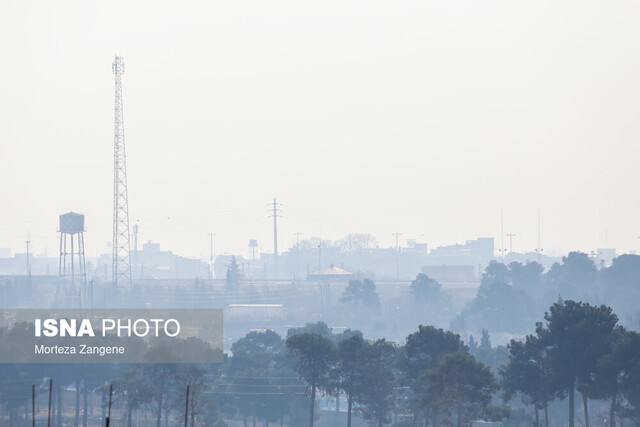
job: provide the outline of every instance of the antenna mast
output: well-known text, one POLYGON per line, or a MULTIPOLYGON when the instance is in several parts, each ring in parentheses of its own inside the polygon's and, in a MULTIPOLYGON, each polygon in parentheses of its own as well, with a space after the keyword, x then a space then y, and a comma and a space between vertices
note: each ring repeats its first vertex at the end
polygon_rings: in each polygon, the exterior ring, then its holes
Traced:
POLYGON ((121 77, 124 72, 124 62, 123 57, 115 56, 112 66, 112 70, 115 76, 115 110, 114 133, 114 190, 113 213, 113 241, 112 278, 113 284, 117 287, 119 283, 131 284, 131 260, 130 255, 128 203, 126 169, 126 162, 122 92, 122 81, 121 77))

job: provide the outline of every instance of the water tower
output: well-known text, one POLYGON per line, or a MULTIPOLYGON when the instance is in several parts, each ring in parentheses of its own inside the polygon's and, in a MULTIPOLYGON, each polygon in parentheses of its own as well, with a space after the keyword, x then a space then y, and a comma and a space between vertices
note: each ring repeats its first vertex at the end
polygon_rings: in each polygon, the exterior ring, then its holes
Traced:
POLYGON ((59 276, 66 281, 70 281, 72 288, 75 289, 75 279, 79 279, 83 290, 86 289, 86 267, 84 237, 84 215, 72 212, 59 216, 60 244, 59 276))

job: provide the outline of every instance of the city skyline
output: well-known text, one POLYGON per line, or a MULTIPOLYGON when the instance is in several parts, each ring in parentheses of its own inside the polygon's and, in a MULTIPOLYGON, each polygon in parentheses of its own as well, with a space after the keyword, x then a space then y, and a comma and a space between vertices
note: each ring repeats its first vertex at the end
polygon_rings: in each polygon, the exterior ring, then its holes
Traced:
MULTIPOLYGON (((321 239, 329 245, 337 245, 340 240, 351 234, 369 234, 377 240, 375 248, 386 249, 395 249, 397 244, 400 248, 410 248, 415 243, 426 244, 429 251, 437 248, 463 244, 474 239, 487 237, 494 239, 495 256, 498 260, 502 255, 511 253, 524 254, 537 252, 537 241, 525 246, 518 241, 521 235, 527 236, 529 241, 537 239, 537 233, 510 233, 514 229, 505 230, 504 236, 480 235, 461 236, 460 238, 435 242, 423 233, 411 233, 400 231, 386 234, 357 230, 349 231, 345 228, 345 233, 333 233, 324 236, 320 233, 307 233, 296 231, 289 234, 289 228, 279 217, 278 228, 285 230, 278 233, 279 253, 295 250, 298 238, 303 242, 309 239, 321 239)), ((136 240, 140 251, 144 243, 160 244, 162 248, 190 258, 208 259, 211 254, 211 236, 213 232, 213 255, 242 255, 248 257, 251 252, 249 240, 258 240, 257 253, 273 254, 273 240, 272 219, 267 214, 266 220, 258 219, 255 224, 265 225, 266 229, 250 235, 246 238, 213 231, 205 234, 199 252, 180 251, 165 241, 156 237, 180 233, 180 228, 172 229, 170 224, 181 222, 188 222, 188 218, 180 217, 174 218, 135 219, 131 221, 141 230, 137 239, 131 231, 131 250, 134 251, 134 240, 136 240), (144 224, 151 224, 155 222, 165 223, 157 228, 151 227, 155 232, 145 230, 144 224), (219 243, 218 234, 225 237, 224 243, 232 242, 231 245, 219 243), (159 227, 166 228, 161 231, 157 231, 159 227), (255 238, 262 235, 262 240, 255 238)), ((638 253, 635 248, 624 249, 611 244, 607 229, 602 239, 603 244, 587 248, 545 248, 544 240, 541 241, 542 254, 553 257, 561 257, 573 251, 595 254, 597 249, 615 249, 617 254, 630 253, 638 253)), ((47 237, 42 233, 24 233, 29 242, 32 256, 57 256, 56 244, 50 244, 52 239, 58 241, 60 232, 47 232, 47 237), (41 237, 40 241, 33 239, 41 237)), ((112 242, 107 240, 100 244, 86 245, 94 249, 87 252, 93 257, 112 253, 112 242)), ((23 247, 18 246, 0 245, 0 248, 10 249, 13 254, 26 252, 26 240, 23 240, 23 247)), ((246 209, 228 210, 225 214, 236 214, 240 212, 249 212, 261 210, 261 205, 246 209)), ((87 234, 91 235, 91 224, 87 221, 87 234)), ((242 222, 251 222, 246 217, 242 222)))

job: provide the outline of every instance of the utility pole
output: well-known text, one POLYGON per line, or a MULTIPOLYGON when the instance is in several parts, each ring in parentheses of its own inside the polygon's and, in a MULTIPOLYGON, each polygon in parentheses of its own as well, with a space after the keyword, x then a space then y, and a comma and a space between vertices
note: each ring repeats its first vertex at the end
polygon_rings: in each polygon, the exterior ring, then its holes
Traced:
POLYGON ((184 427, 187 427, 188 423, 188 415, 189 397, 189 389, 190 389, 189 385, 187 385, 186 394, 185 414, 185 418, 184 427))
POLYGON ((293 234, 295 235, 297 239, 296 248, 296 275, 299 276, 300 274, 299 268, 300 248, 300 237, 302 234, 301 232, 297 232, 293 234))
POLYGON ((391 234, 394 236, 395 236, 396 244, 396 250, 400 251, 399 250, 399 236, 403 235, 401 234, 403 233, 396 232, 391 234))
POLYGON ((136 222, 133 227, 134 246, 134 252, 137 252, 138 250, 138 225, 136 222))
POLYGON ((541 253, 543 250, 541 247, 541 236, 540 215, 540 211, 538 208, 537 223, 537 246, 536 250, 537 254, 537 260, 540 265, 541 263, 541 253))
POLYGON ((138 225, 136 222, 133 226, 133 251, 134 255, 132 257, 132 278, 137 275, 138 260, 139 256, 138 249, 138 225))
POLYGON ((111 382, 109 389, 108 409, 108 411, 106 421, 106 427, 109 427, 110 425, 111 413, 112 402, 113 386, 111 382))
MULTIPOLYGON (((48 419, 47 426, 50 427, 51 425, 52 402, 52 387, 53 381, 51 377, 49 380, 49 386, 48 405, 48 419)), ((108 427, 108 423, 107 422, 107 427, 108 427)))
POLYGON ((502 211, 501 214, 501 257, 503 264, 504 262, 504 256, 505 252, 504 245, 504 219, 502 211))
POLYGON ((126 168, 126 157, 124 131, 122 91, 122 75, 124 71, 124 61, 122 57, 116 56, 112 64, 112 70, 115 76, 114 155, 114 189, 113 212, 113 244, 112 277, 113 285, 117 288, 118 284, 132 284, 131 267, 128 198, 126 168))
POLYGON ((507 237, 509 237, 509 252, 512 253, 512 242, 514 236, 515 238, 516 234, 513 233, 509 233, 508 232, 507 237))
POLYGON ((210 237, 210 275, 212 279, 214 275, 213 263, 214 265, 214 237, 216 234, 212 232, 208 233, 210 237))
POLYGON ((399 280, 399 273, 400 267, 399 269, 400 259, 400 258, 399 236, 403 234, 402 233, 396 232, 395 233, 391 234, 395 236, 396 244, 396 280, 399 280))
POLYGON ((26 259, 27 275, 30 279, 31 276, 30 263, 30 252, 29 248, 30 242, 28 239, 25 243, 26 243, 27 254, 26 259))
POLYGON ((278 277, 278 254, 277 231, 277 218, 280 216, 279 213, 282 210, 277 206, 281 206, 281 204, 277 202, 274 196, 273 202, 269 205, 272 205, 272 212, 271 216, 273 217, 273 222, 274 244, 274 268, 273 277, 276 278, 278 277))
POLYGON ((32 385, 32 427, 34 427, 36 426, 35 419, 35 385, 32 385))

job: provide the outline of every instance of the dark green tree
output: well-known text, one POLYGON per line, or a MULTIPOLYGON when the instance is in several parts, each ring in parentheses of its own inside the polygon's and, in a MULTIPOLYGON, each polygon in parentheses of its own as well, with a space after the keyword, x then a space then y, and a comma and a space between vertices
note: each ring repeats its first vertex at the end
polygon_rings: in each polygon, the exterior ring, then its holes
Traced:
POLYGON ((555 381, 555 389, 561 398, 568 393, 569 397, 569 427, 575 427, 574 407, 575 391, 577 387, 583 394, 583 404, 585 412, 585 420, 588 426, 588 415, 587 396, 591 390, 590 386, 600 358, 608 352, 610 339, 618 320, 611 308, 604 306, 596 307, 578 302, 567 301, 553 305, 545 316, 546 326, 538 322, 536 331, 542 343, 547 349, 552 375, 555 381))
POLYGON ((483 352, 488 352, 492 349, 491 344, 490 335, 488 331, 489 330, 483 329, 481 333, 481 339, 480 344, 478 347, 478 351, 483 352))
POLYGON ((459 335, 430 326, 424 326, 420 325, 417 331, 407 337, 403 356, 400 361, 400 365, 405 377, 406 382, 412 392, 409 398, 413 402, 414 418, 419 418, 418 406, 421 406, 424 411, 424 417, 428 420, 431 414, 436 419, 438 414, 427 404, 418 405, 418 396, 422 395, 425 391, 425 387, 428 382, 426 375, 427 371, 436 367, 441 360, 448 354, 460 352, 467 352, 467 348, 461 340, 459 335))
POLYGON ((570 252, 567 256, 562 258, 562 264, 556 263, 549 269, 544 278, 552 288, 556 295, 560 295, 565 299, 576 298, 588 292, 595 290, 598 279, 598 271, 593 261, 587 254, 580 252, 570 252))
POLYGON ((362 332, 358 330, 346 329, 341 332, 342 333, 333 334, 329 337, 335 345, 336 345, 343 340, 350 338, 354 336, 359 336, 361 339, 363 336, 362 332))
POLYGON ((539 290, 544 269, 541 264, 534 262, 528 262, 524 264, 517 262, 512 262, 508 265, 511 284, 516 288, 521 289, 531 294, 535 293, 539 290))
POLYGON ((359 280, 351 280, 341 297, 340 301, 344 303, 352 303, 357 306, 360 304, 367 308, 379 308, 380 303, 378 293, 377 294, 375 283, 371 280, 366 278, 361 281, 359 280))
POLYGON ((204 365, 190 364, 180 364, 177 368, 174 375, 175 387, 175 396, 174 403, 177 408, 179 415, 178 419, 182 425, 185 421, 185 414, 182 412, 187 404, 185 391, 189 386, 189 397, 188 416, 187 423, 192 427, 194 427, 195 423, 196 417, 202 417, 206 410, 204 403, 208 403, 203 397, 204 392, 210 387, 204 376, 210 372, 204 365))
POLYGON ((366 420, 375 425, 381 427, 386 423, 390 422, 390 413, 394 405, 394 389, 395 385, 394 370, 398 353, 397 349, 393 344, 382 339, 366 345, 364 349, 364 357, 361 362, 363 374, 358 395, 358 400, 363 406, 360 410, 366 420))
POLYGON ((293 372, 287 365, 285 349, 285 343, 279 335, 272 330, 258 332, 254 331, 249 333, 244 337, 236 341, 232 346, 233 355, 224 371, 224 377, 229 394, 234 397, 232 404, 237 408, 244 418, 250 417, 262 419, 267 422, 276 420, 278 417, 283 418, 289 397, 282 393, 286 391, 301 391, 304 385, 279 378, 292 376, 293 372))
POLYGON ((530 329, 535 314, 532 309, 532 299, 522 289, 518 289, 507 283, 497 282, 487 282, 483 281, 478 289, 476 297, 466 306, 460 316, 454 321, 453 325, 460 323, 463 318, 465 323, 483 327, 493 331, 518 332, 524 332, 530 329))
POLYGON ((640 255, 624 254, 613 259, 611 266, 605 269, 601 270, 601 280, 612 288, 614 289, 627 291, 637 288, 637 284, 640 283, 640 255))
POLYGON ((347 427, 351 427, 351 420, 354 400, 358 401, 365 383, 365 373, 363 366, 367 344, 359 334, 342 340, 338 344, 336 362, 332 374, 333 379, 336 388, 344 392, 347 397, 347 427))
POLYGON ((324 322, 320 321, 315 323, 307 323, 302 327, 290 328, 287 332, 287 338, 297 335, 307 333, 311 333, 320 335, 326 338, 332 339, 332 329, 324 322))
POLYGON ((504 364, 507 362, 509 352, 506 346, 502 346, 492 347, 489 331, 483 328, 482 332, 480 345, 476 345, 473 341, 474 347, 472 345, 471 337, 469 341, 469 352, 480 362, 490 367, 495 372, 504 364))
POLYGON ((477 350, 479 346, 473 335, 470 335, 467 346, 468 346, 469 350, 469 352, 475 356, 477 350))
POLYGON ((621 379, 620 386, 620 390, 628 405, 628 406, 621 411, 626 418, 631 418, 635 421, 635 425, 640 425, 640 335, 634 332, 627 335, 628 342, 624 346, 623 352, 625 353, 625 358, 628 358, 625 364, 625 371, 621 379))
POLYGON ((512 340, 509 346, 509 362, 499 370, 503 380, 503 399, 508 402, 518 393, 522 395, 524 402, 534 406, 536 427, 540 426, 539 415, 539 409, 545 409, 545 426, 548 426, 548 402, 553 400, 554 395, 546 351, 539 338, 533 335, 527 335, 524 342, 512 340))
POLYGON ((466 353, 460 352, 446 355, 436 368, 429 370, 426 377, 428 381, 421 397, 423 404, 436 408, 442 416, 455 418, 457 427, 470 426, 475 419, 483 419, 487 421, 498 421, 508 416, 508 409, 501 407, 496 407, 491 404, 492 396, 499 390, 499 386, 489 368, 481 363, 476 361, 473 356, 466 353))
POLYGON ((264 331, 254 331, 250 332, 242 338, 233 343, 232 348, 232 353, 236 358, 245 357, 251 359, 252 363, 258 363, 262 366, 266 366, 271 362, 273 358, 282 357, 285 350, 285 343, 277 333, 271 330, 264 331))
POLYGON ((481 283, 485 285, 488 284, 498 283, 503 284, 510 284, 511 280, 511 272, 506 264, 495 261, 491 261, 482 274, 481 283))
POLYGON ((335 359, 335 348, 332 342, 327 338, 317 334, 311 333, 304 333, 291 336, 286 340, 286 345, 290 356, 296 361, 295 370, 299 375, 307 384, 310 391, 309 418, 309 426, 313 427, 316 393, 330 387, 330 371, 335 359))
MULTIPOLYGON (((612 333, 609 351, 599 359, 593 386, 598 388, 600 396, 610 396, 611 402, 608 427, 616 427, 616 410, 623 406, 622 401, 625 397, 627 402, 635 402, 635 407, 640 410, 638 395, 634 396, 634 391, 640 391, 636 384, 640 383, 640 334, 628 330, 618 325, 612 333)), ((633 414, 633 403, 628 407, 621 412, 627 415, 633 414)))
POLYGON ((150 402, 153 398, 153 391, 152 384, 146 380, 144 372, 144 365, 140 364, 136 364, 131 366, 128 370, 124 371, 123 376, 113 381, 113 386, 114 400, 125 408, 125 417, 127 427, 131 427, 133 422, 133 413, 150 402))
POLYGON ((161 427, 162 415, 163 411, 169 404, 169 400, 172 389, 175 385, 175 376, 178 365, 158 363, 143 366, 143 375, 150 384, 151 397, 155 402, 156 427, 161 427))
POLYGON ((433 279, 422 273, 419 273, 414 280, 413 279, 410 285, 410 290, 414 298, 418 299, 423 301, 429 299, 437 299, 441 290, 441 286, 439 282, 433 279))
POLYGON ((623 310, 632 313, 636 311, 636 303, 640 298, 640 288, 637 283, 640 283, 640 255, 625 254, 613 259, 611 266, 607 268, 600 270, 600 279, 603 292, 606 292, 608 302, 615 304, 616 310, 623 310))
POLYGON ((232 289, 236 289, 239 285, 241 275, 235 256, 232 256, 231 262, 227 269, 226 276, 226 284, 227 288, 232 289))

